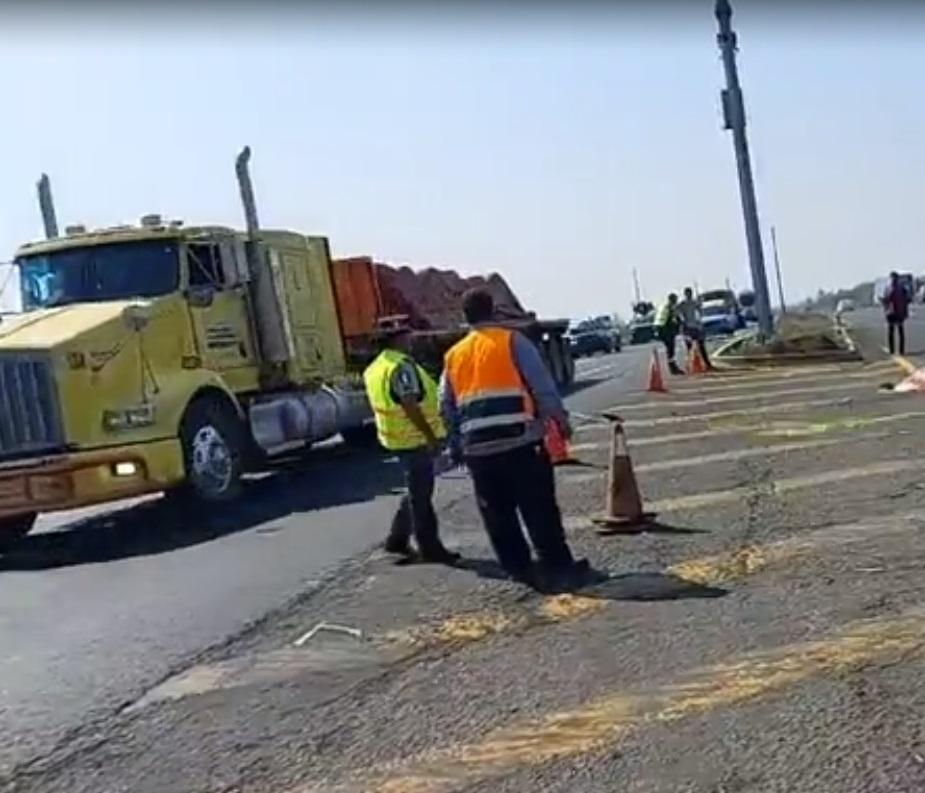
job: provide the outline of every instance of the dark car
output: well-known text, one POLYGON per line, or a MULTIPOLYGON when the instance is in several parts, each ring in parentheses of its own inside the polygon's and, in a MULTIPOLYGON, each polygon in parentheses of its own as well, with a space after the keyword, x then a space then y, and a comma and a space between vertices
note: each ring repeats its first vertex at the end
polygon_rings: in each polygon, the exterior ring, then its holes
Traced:
POLYGON ((622 335, 619 328, 608 318, 604 317, 577 322, 573 324, 567 333, 573 358, 578 358, 601 353, 610 353, 619 352, 622 347, 622 335))

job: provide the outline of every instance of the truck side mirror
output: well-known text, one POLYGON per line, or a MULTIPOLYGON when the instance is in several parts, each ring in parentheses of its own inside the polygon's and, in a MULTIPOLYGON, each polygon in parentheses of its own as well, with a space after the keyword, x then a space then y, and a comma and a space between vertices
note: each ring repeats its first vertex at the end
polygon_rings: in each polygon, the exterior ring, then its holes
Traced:
POLYGON ((214 301, 215 290, 208 286, 198 286, 196 287, 190 287, 184 290, 184 297, 189 305, 196 308, 203 308, 211 306, 214 301))

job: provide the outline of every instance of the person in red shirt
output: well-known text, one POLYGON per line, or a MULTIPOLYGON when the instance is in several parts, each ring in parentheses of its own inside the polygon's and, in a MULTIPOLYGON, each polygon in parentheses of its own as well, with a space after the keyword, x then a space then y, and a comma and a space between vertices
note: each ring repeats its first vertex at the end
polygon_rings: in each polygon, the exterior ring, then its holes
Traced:
POLYGON ((897 340, 899 355, 905 355, 905 335, 904 324, 908 316, 912 296, 906 285, 901 281, 898 273, 894 271, 890 273, 887 287, 881 300, 884 309, 888 332, 888 350, 891 355, 896 354, 897 340))

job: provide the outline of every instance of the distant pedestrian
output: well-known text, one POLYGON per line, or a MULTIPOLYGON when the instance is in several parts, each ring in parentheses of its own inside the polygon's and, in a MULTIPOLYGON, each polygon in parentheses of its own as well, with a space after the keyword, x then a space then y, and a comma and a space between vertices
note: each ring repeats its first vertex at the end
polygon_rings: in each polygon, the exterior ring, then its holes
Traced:
POLYGON ((676 361, 676 345, 677 337, 680 331, 680 319, 678 315, 678 297, 676 293, 670 293, 666 301, 659 305, 655 315, 654 324, 657 336, 665 347, 668 366, 670 373, 677 375, 685 374, 679 366, 676 361))
POLYGON ((710 370, 714 368, 711 362, 705 341, 700 303, 694 296, 692 288, 688 287, 684 289, 684 298, 677 304, 677 313, 679 317, 682 332, 684 336, 688 356, 690 356, 695 345, 699 351, 706 368, 710 370))
POLYGON ((889 353, 893 355, 897 353, 897 340, 899 355, 905 355, 905 330, 904 325, 909 313, 909 306, 912 301, 912 295, 908 287, 900 278, 899 274, 894 271, 889 274, 889 280, 881 301, 884 310, 887 327, 887 340, 889 353))
POLYGON ((402 469, 406 491, 400 503, 384 546, 386 551, 410 559, 417 558, 410 544, 412 534, 416 542, 418 555, 423 561, 455 565, 460 555, 448 551, 439 538, 437 517, 433 504, 435 485, 435 462, 442 452, 446 431, 439 409, 437 383, 409 355, 411 328, 405 324, 383 329, 381 335, 382 351, 364 372, 365 387, 375 418, 379 443, 386 450, 395 453, 402 469))
POLYGON ((555 420, 566 439, 571 435, 568 413, 536 346, 523 335, 496 322, 493 299, 488 291, 473 289, 464 296, 463 309, 471 331, 447 352, 440 387, 442 412, 449 431, 449 447, 453 458, 465 463, 471 475, 478 506, 488 537, 502 568, 514 579, 535 586, 575 586, 590 569, 586 560, 575 560, 567 541, 555 489, 554 469, 544 445, 544 421, 555 420), (522 518, 539 561, 535 567, 520 522, 522 518))

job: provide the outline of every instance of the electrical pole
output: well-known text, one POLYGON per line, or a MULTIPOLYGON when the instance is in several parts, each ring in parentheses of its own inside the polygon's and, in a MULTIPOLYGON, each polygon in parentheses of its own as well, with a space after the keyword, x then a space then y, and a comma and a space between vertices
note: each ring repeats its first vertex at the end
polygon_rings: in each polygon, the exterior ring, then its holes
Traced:
POLYGON ((632 274, 634 286, 635 303, 637 304, 642 301, 641 291, 638 278, 638 273, 635 267, 632 270, 632 274))
POLYGON ((773 257, 779 296, 781 314, 786 313, 786 308, 784 292, 782 281, 779 256, 777 240, 776 227, 772 225, 770 229, 773 257))
POLYGON ((732 9, 729 0, 715 0, 715 15, 718 25, 717 43, 721 53, 726 81, 726 87, 721 93, 725 129, 732 132, 749 260, 756 301, 756 311, 761 335, 765 338, 772 336, 773 324, 755 191, 746 131, 746 122, 743 96, 736 63, 737 37, 731 26, 732 9))

